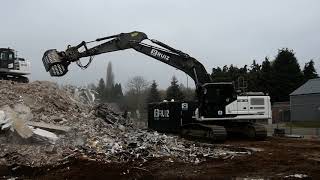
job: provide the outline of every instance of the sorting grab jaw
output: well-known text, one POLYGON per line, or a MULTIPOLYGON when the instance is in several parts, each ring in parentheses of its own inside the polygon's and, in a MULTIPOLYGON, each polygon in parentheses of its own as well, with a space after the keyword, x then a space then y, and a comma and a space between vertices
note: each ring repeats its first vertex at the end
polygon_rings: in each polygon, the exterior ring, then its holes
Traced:
POLYGON ((45 68, 47 72, 49 72, 51 76, 61 76, 65 75, 68 71, 68 66, 70 63, 70 62, 63 60, 63 57, 59 55, 58 51, 55 49, 50 49, 52 50, 47 50, 44 54, 42 60, 45 68))

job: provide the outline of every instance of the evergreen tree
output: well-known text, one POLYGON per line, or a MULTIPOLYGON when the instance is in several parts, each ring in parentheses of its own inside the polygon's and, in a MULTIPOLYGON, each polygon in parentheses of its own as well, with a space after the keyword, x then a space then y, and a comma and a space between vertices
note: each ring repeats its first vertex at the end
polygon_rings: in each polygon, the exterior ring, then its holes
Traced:
POLYGON ((213 67, 211 76, 214 82, 221 82, 226 81, 226 72, 222 71, 223 70, 219 67, 215 68, 214 69, 213 67))
POLYGON ((314 61, 312 60, 309 61, 309 62, 305 64, 303 71, 304 79, 305 82, 309 80, 310 79, 317 78, 319 77, 315 69, 314 65, 314 61))
POLYGON ((114 86, 112 94, 113 94, 113 98, 112 98, 114 102, 120 102, 122 100, 123 96, 122 88, 120 83, 116 83, 114 86))
POLYGON ((168 87, 166 94, 166 99, 169 100, 174 99, 175 101, 179 101, 184 100, 184 96, 178 84, 178 81, 174 75, 173 78, 172 76, 171 86, 168 87))
POLYGON ((114 87, 115 89, 114 82, 114 75, 112 71, 112 64, 113 63, 109 62, 107 67, 106 80, 105 96, 106 101, 111 102, 112 102, 115 100, 114 87))
POLYGON ((261 69, 261 73, 260 80, 258 85, 261 89, 262 92, 269 94, 271 94, 272 91, 273 93, 273 84, 272 73, 272 69, 271 64, 268 58, 266 57, 264 61, 262 62, 261 69))
POLYGON ((287 48, 279 50, 278 54, 275 59, 272 66, 273 71, 272 73, 274 84, 273 83, 274 89, 272 95, 274 99, 272 100, 281 102, 282 101, 288 101, 289 99, 289 94, 295 90, 297 88, 303 83, 303 75, 297 60, 294 54, 293 50, 288 50, 290 49, 287 48))
POLYGON ((258 85, 262 84, 260 83, 261 79, 261 65, 259 65, 254 59, 253 62, 251 66, 251 68, 248 75, 248 89, 251 91, 257 92, 262 91, 262 88, 258 85))
POLYGON ((158 85, 157 84, 155 80, 154 80, 150 87, 150 88, 147 99, 147 103, 158 102, 162 101, 161 100, 161 97, 159 92, 157 88, 158 85))
POLYGON ((185 98, 183 99, 186 101, 194 101, 196 100, 195 89, 189 88, 191 87, 185 87, 182 83, 178 86, 180 86, 180 90, 181 90, 185 98))
POLYGON ((114 75, 112 69, 112 64, 113 63, 109 62, 107 67, 106 82, 106 89, 112 89, 114 86, 114 75))
POLYGON ((232 64, 229 66, 229 70, 227 74, 228 74, 229 80, 229 81, 233 81, 237 80, 238 76, 239 69, 235 66, 232 64))
POLYGON ((105 83, 103 78, 102 77, 99 81, 98 85, 96 90, 98 94, 97 96, 100 101, 100 102, 104 102, 105 100, 105 96, 106 98, 105 93, 105 83))

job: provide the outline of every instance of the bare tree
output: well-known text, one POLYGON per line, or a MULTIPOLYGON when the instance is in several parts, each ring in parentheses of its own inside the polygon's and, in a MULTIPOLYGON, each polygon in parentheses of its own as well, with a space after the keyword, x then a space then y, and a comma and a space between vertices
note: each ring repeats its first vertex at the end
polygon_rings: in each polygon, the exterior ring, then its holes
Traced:
POLYGON ((149 83, 141 76, 136 76, 132 78, 128 81, 127 85, 128 91, 132 91, 133 93, 137 95, 141 95, 144 90, 148 87, 149 83))
POLYGON ((127 91, 125 97, 126 104, 128 107, 130 109, 135 111, 138 110, 143 113, 146 109, 146 103, 147 91, 149 83, 141 76, 136 76, 128 80, 127 87, 127 91))

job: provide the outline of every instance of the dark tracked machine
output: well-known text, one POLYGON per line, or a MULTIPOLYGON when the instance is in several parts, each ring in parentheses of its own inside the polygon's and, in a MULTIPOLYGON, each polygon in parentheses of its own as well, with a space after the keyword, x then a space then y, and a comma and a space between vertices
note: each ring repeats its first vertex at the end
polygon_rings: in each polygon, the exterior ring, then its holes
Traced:
POLYGON ((100 54, 132 48, 137 51, 160 61, 176 68, 186 73, 195 81, 197 102, 162 102, 149 104, 148 110, 149 124, 149 128, 164 132, 181 133, 182 136, 191 137, 197 137, 214 141, 224 141, 228 134, 241 134, 253 139, 265 139, 267 135, 266 128, 262 125, 255 122, 259 120, 267 120, 271 119, 271 110, 270 97, 257 93, 238 94, 235 89, 232 83, 226 82, 214 83, 210 76, 202 64, 194 58, 183 52, 154 39, 149 39, 145 33, 135 31, 130 33, 123 33, 94 40, 96 42, 107 41, 90 48, 86 47, 89 42, 82 42, 76 46, 70 46, 64 51, 59 51, 52 49, 45 52, 42 60, 46 70, 53 76, 64 76, 68 71, 68 67, 70 63, 75 62, 82 68, 86 68, 91 62, 93 56, 100 54), (90 57, 88 65, 82 65, 79 60, 84 57, 90 57), (149 40, 156 45, 151 45, 143 43, 144 40, 149 40), (81 52, 80 48, 85 48, 81 52))
POLYGON ((13 49, 7 48, 0 48, 0 80, 8 80, 25 83, 29 82, 29 79, 24 75, 29 75, 30 73, 30 62, 29 62, 23 58, 21 58, 17 57, 16 53, 13 49))

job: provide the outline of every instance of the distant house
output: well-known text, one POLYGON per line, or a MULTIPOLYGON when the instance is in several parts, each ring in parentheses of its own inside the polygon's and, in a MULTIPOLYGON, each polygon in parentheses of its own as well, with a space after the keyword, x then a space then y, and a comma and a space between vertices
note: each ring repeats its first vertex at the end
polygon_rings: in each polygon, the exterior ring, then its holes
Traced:
POLYGON ((320 78, 315 78, 317 79, 312 79, 308 81, 290 94, 290 99, 291 119, 293 121, 320 121, 320 78))

